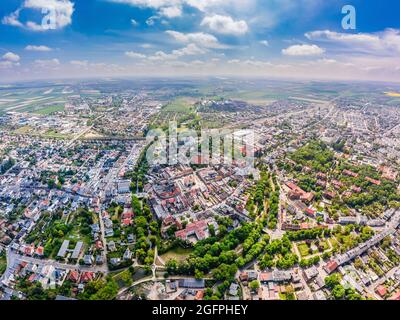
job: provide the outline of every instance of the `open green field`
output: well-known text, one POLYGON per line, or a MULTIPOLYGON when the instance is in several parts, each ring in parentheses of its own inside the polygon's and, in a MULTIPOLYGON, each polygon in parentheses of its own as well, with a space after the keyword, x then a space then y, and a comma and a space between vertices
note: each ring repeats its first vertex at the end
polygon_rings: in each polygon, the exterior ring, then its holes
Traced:
POLYGON ((33 113, 42 115, 46 115, 63 110, 65 104, 71 95, 86 97, 91 97, 98 96, 101 92, 98 90, 86 90, 72 87, 67 85, 49 84, 42 85, 38 82, 38 87, 24 87, 18 86, 0 89, 0 113, 10 112, 33 113))
POLYGON ((269 90, 255 91, 249 91, 245 90, 247 91, 241 91, 228 93, 225 97, 228 98, 232 99, 236 99, 245 101, 249 103, 257 103, 268 104, 273 102, 277 100, 285 99, 289 96, 285 93, 275 92, 267 91, 269 90))
POLYGON ((45 114, 52 113, 56 105, 58 109, 65 104, 67 96, 63 92, 63 88, 59 87, 54 88, 37 88, 15 89, 9 89, 0 91, 0 112, 21 112, 45 114))
POLYGON ((305 243, 299 243, 301 244, 297 244, 297 247, 299 251, 301 256, 304 257, 310 255, 309 248, 309 246, 305 243))
POLYGON ((322 240, 321 239, 320 244, 323 248, 325 252, 327 250, 330 249, 330 244, 329 246, 328 240, 322 240))
POLYGON ((48 106, 40 109, 38 110, 33 111, 33 113, 43 115, 48 115, 57 112, 63 111, 64 109, 64 105, 51 105, 53 106, 48 106))
POLYGON ((191 249, 186 249, 184 248, 178 247, 171 250, 160 256, 164 261, 165 262, 174 259, 177 261, 185 261, 188 257, 192 251, 191 249))
POLYGON ((57 139, 62 140, 67 139, 71 139, 74 137, 71 135, 59 133, 56 129, 50 129, 45 132, 37 132, 31 127, 27 125, 22 127, 21 127, 13 131, 13 134, 18 135, 27 135, 41 137, 53 139, 57 139))
POLYGON ((162 112, 181 113, 189 113, 193 111, 193 107, 191 103, 188 99, 184 98, 178 98, 176 99, 165 106, 162 110, 162 112))

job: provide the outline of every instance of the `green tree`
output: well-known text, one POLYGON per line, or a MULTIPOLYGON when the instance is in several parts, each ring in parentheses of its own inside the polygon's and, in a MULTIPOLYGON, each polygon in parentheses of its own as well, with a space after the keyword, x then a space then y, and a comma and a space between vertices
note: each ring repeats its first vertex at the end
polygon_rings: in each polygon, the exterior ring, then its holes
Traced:
POLYGON ((252 291, 255 291, 260 288, 260 284, 258 280, 255 280, 251 282, 250 283, 249 285, 252 291))

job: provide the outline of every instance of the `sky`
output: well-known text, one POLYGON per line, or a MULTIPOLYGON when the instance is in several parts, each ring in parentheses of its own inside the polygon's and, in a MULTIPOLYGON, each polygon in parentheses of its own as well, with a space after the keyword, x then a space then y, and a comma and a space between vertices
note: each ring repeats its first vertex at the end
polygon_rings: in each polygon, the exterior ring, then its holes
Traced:
POLYGON ((0 11, 0 82, 50 79, 107 77, 168 76, 247 76, 253 77, 338 80, 370 80, 394 82, 400 82, 400 1, 396 0, 328 0, 61 0, 2 0, 0 11), (344 29, 341 22, 346 15, 341 12, 344 5, 352 5, 355 10, 355 29, 344 29))

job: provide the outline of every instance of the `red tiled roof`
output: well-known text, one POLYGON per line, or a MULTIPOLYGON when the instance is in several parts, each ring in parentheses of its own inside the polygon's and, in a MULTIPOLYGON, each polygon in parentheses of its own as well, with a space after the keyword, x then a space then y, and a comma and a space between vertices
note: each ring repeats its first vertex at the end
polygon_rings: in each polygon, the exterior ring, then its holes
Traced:
POLYGON ((338 268, 338 265, 336 261, 331 261, 327 263, 324 268, 325 268, 325 269, 328 273, 332 273, 334 271, 338 268))
POLYGON ((400 291, 396 293, 387 300, 400 300, 400 291))
POLYGON ((387 292, 387 288, 381 285, 377 287, 376 292, 382 297, 384 297, 385 296, 387 292))
POLYGON ((36 249, 36 254, 41 256, 42 255, 44 254, 44 248, 40 246, 36 249))
POLYGON ((79 278, 79 272, 77 271, 71 271, 69 275, 69 279, 74 282, 78 282, 79 278))
POLYGON ((123 221, 122 221, 125 226, 128 226, 132 224, 132 220, 130 219, 123 219, 123 221))

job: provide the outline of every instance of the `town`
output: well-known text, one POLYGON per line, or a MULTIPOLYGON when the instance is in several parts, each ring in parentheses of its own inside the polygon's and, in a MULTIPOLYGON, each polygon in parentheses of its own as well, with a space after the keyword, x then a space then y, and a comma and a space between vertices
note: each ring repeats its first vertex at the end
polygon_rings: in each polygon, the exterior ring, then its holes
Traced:
MULTIPOLYGON (((158 89, 156 84, 135 84, 134 90, 116 86, 105 90, 103 83, 84 88, 71 86, 64 89, 65 106, 54 108, 30 100, 0 111, 0 297, 4 300, 142 300, 400 300, 400 111, 381 87, 361 100, 358 95, 341 95, 340 88, 328 93, 316 89, 305 96, 299 88, 309 93, 308 84, 277 84, 260 80, 250 86, 240 80, 230 81, 214 80, 219 83, 210 89, 209 83, 187 86, 173 82, 158 89), (195 154, 189 163, 151 163, 147 158, 148 150, 156 150, 157 139, 148 139, 147 132, 158 129, 168 135, 170 121, 177 123, 178 136, 186 130, 199 133, 203 129, 228 130, 237 144, 247 140, 250 132, 255 134, 250 148, 240 148, 241 156, 252 153, 254 162, 251 170, 244 170, 239 161, 211 161, 195 154), (257 86, 269 88, 269 96, 263 99, 257 86), (247 92, 240 94, 233 89, 239 87, 247 92), (26 110, 31 103, 38 106, 26 110)), ((195 139, 185 137, 177 147, 178 154, 205 146, 195 139)), ((357 92, 370 89, 355 85, 357 92)), ((1 94, 13 97, 12 89, 1 94)))

